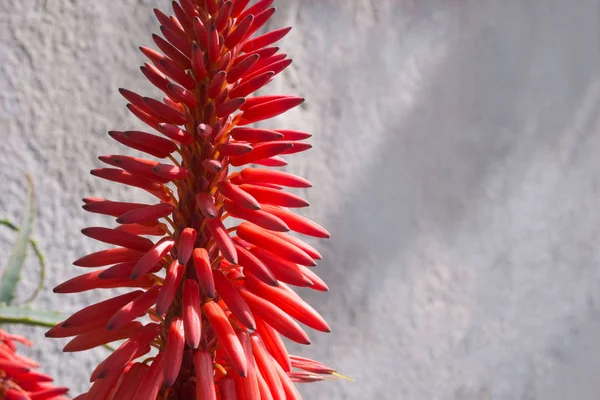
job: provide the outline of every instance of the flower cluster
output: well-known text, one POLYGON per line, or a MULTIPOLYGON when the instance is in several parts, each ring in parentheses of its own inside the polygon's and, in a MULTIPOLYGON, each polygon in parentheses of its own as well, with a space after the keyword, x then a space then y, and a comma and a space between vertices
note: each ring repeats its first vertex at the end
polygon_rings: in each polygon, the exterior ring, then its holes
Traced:
POLYGON ((40 366, 37 363, 21 355, 16 352, 17 348, 15 343, 21 343, 30 346, 31 344, 26 338, 19 336, 11 335, 0 329, 0 399, 11 400, 67 400, 63 395, 68 392, 68 388, 60 387, 56 387, 52 385, 53 379, 49 376, 34 370, 36 368, 40 366))
POLYGON ((174 16, 155 10, 162 36, 152 35, 159 52, 146 46, 139 49, 149 59, 140 70, 164 95, 161 101, 120 88, 129 110, 157 133, 137 131, 113 131, 108 134, 119 143, 152 156, 151 160, 121 155, 100 156, 100 160, 110 167, 92 170, 94 176, 145 190, 157 199, 155 205, 86 197, 83 209, 116 218, 116 228, 92 227, 82 230, 85 236, 115 246, 77 259, 75 266, 96 269, 55 287, 56 293, 73 293, 102 288, 132 288, 121 295, 84 308, 47 332, 50 337, 74 337, 66 346, 64 351, 80 351, 123 339, 123 343, 92 372, 90 390, 77 399, 208 399, 301 399, 293 382, 314 382, 336 372, 317 361, 289 355, 281 336, 304 345, 311 342, 299 322, 318 331, 330 332, 324 318, 295 293, 291 285, 326 291, 328 286, 312 271, 321 254, 289 231, 320 238, 330 237, 327 230, 292 211, 309 205, 307 201, 284 188, 310 188, 310 181, 280 170, 264 168, 286 166, 285 156, 309 149, 309 134, 295 130, 255 128, 250 125, 277 116, 301 104, 305 99, 283 95, 250 96, 287 68, 292 61, 274 45, 290 31, 290 27, 256 34, 274 16, 273 0, 260 0, 251 5, 249 0, 182 0, 172 2, 174 16))

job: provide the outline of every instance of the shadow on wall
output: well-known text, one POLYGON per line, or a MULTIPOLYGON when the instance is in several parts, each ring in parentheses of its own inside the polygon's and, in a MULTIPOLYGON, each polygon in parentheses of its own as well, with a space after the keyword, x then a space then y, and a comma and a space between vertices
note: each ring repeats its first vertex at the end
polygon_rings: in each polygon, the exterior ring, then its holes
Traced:
MULTIPOLYGON (((469 342, 478 337, 479 315, 484 311, 471 296, 487 289, 473 288, 473 280, 483 273, 485 283, 494 285, 494 273, 486 258, 499 259, 504 245, 499 243, 493 248, 464 247, 460 235, 487 235, 489 208, 504 207, 520 189, 532 164, 573 139, 572 122, 578 106, 586 101, 587 89, 598 76, 588 63, 584 70, 568 61, 580 58, 582 50, 571 45, 579 39, 551 33, 564 24, 561 14, 544 12, 542 3, 521 7, 483 6, 475 9, 473 2, 461 2, 452 6, 429 3, 430 10, 418 9, 420 16, 402 14, 402 5, 390 6, 383 18, 397 23, 395 31, 369 27, 359 33, 366 36, 359 50, 327 65, 334 71, 360 64, 365 53, 372 67, 362 73, 355 71, 358 83, 332 79, 322 90, 342 99, 362 96, 364 101, 344 106, 334 120, 326 107, 319 114, 325 122, 315 136, 327 135, 329 158, 337 162, 325 162, 331 176, 344 183, 332 213, 323 219, 332 234, 332 241, 319 247, 326 249, 318 271, 330 286, 329 294, 304 293, 331 322, 333 335, 313 335, 315 348, 295 348, 304 355, 319 357, 360 382, 302 386, 308 398, 354 399, 368 397, 380 399, 486 398, 487 373, 505 358, 480 360, 489 364, 474 373, 473 381, 462 380, 473 352, 479 351, 469 342), (487 265, 477 266, 477 271, 465 271, 464 266, 443 264, 460 250, 466 254, 480 252, 487 265), (569 71, 569 85, 557 83, 550 91, 546 85, 563 77, 569 71), (395 63, 393 69, 385 62, 389 59, 395 63), (558 46, 565 54, 555 53, 558 46)), ((317 25, 334 13, 340 18, 348 17, 342 6, 316 5, 299 11, 302 18, 314 18, 317 25)), ((530 385, 528 371, 510 389, 515 397, 530 385)), ((317 59, 331 50, 317 46, 310 49, 317 59)), ((598 110, 597 97, 585 119, 598 110)))

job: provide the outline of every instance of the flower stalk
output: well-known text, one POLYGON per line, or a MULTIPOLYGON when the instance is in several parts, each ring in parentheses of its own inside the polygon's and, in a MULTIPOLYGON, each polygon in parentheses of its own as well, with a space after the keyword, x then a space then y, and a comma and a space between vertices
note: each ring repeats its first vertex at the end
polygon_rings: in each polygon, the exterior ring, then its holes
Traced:
POLYGON ((152 35, 158 51, 148 47, 139 48, 148 60, 140 70, 163 95, 161 101, 120 88, 129 110, 155 132, 112 131, 108 134, 121 144, 149 155, 147 159, 115 154, 98 157, 108 167, 92 170, 93 176, 145 190, 157 199, 149 204, 85 198, 83 209, 117 219, 115 228, 92 227, 84 229, 82 234, 115 247, 87 255, 73 262, 78 267, 95 270, 73 278, 53 289, 58 293, 76 293, 93 289, 127 288, 124 294, 84 308, 47 332, 48 337, 74 337, 64 351, 80 351, 122 339, 123 343, 92 372, 90 390, 77 399, 102 399, 301 399, 293 383, 319 381, 322 375, 333 376, 335 371, 317 362, 288 355, 282 336, 301 344, 311 344, 302 324, 324 333, 330 330, 323 317, 295 293, 291 285, 327 291, 325 283, 311 270, 321 257, 318 251, 289 232, 327 239, 330 234, 318 224, 294 213, 294 209, 307 207, 310 203, 287 188, 311 188, 309 180, 275 168, 288 165, 284 157, 310 149, 309 134, 294 130, 258 128, 252 124, 269 120, 305 102, 303 98, 284 95, 253 95, 291 65, 291 60, 275 46, 292 28, 279 29, 263 34, 256 33, 274 16, 273 0, 260 0, 249 7, 249 0, 173 0, 173 16, 154 9, 163 36, 152 35), (138 320, 147 315, 152 321, 144 324, 138 320))

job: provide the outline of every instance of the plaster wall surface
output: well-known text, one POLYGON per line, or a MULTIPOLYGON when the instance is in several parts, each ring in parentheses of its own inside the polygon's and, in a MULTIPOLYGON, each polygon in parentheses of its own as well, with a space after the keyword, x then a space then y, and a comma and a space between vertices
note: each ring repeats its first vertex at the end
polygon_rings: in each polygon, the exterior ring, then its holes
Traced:
MULTIPOLYGON (((293 25, 294 29, 280 45, 295 61, 264 93, 291 93, 308 98, 304 106, 277 119, 270 125, 311 131, 314 150, 291 158, 288 170, 311 179, 315 189, 300 191, 313 205, 303 213, 329 228, 333 239, 316 244, 325 257, 317 269, 330 286, 330 293, 303 293, 332 324, 332 334, 310 334, 314 345, 293 350, 334 366, 357 382, 329 382, 301 387, 306 399, 509 400, 592 400, 600 394, 600 251, 596 242, 600 237, 600 0, 290 0, 277 2, 278 12, 270 27, 293 25)), ((80 272, 71 261, 103 246, 83 237, 78 230, 108 222, 81 209, 81 197, 93 196, 132 201, 146 199, 141 192, 91 178, 88 170, 102 166, 96 156, 123 152, 124 148, 107 136, 107 130, 143 128, 126 110, 118 86, 158 96, 137 69, 144 59, 137 45, 152 45, 149 33, 158 31, 151 7, 168 8, 167 0, 0 0, 0 216, 18 220, 26 196, 25 172, 33 175, 37 196, 35 236, 48 259, 48 286, 35 303, 37 308, 70 312, 109 296, 109 292, 54 296, 49 289, 80 272)), ((64 340, 43 340, 43 329, 12 328, 39 337, 31 352, 61 384, 71 386, 73 395, 86 390, 89 373, 106 354, 103 348, 83 354, 60 354, 64 340)), ((24 298, 37 284, 36 262, 28 260, 19 298, 24 298)), ((14 234, 0 231, 0 254, 8 254, 14 234)))

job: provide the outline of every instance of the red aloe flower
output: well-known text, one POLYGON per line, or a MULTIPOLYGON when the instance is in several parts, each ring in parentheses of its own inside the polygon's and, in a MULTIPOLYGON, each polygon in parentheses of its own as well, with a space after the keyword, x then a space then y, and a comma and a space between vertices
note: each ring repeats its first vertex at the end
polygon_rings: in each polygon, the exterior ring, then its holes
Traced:
POLYGON ((306 200, 283 189, 312 187, 306 179, 281 171, 246 166, 252 164, 270 167, 286 166, 284 155, 301 152, 312 147, 302 141, 311 135, 293 130, 250 128, 251 124, 277 116, 303 103, 303 98, 280 95, 251 96, 292 63, 272 45, 287 34, 290 27, 260 35, 256 34, 274 14, 273 0, 260 0, 248 7, 249 0, 173 0, 174 17, 155 10, 163 37, 152 36, 161 53, 145 46, 140 49, 150 59, 140 70, 165 95, 160 101, 120 88, 131 112, 161 135, 137 131, 113 131, 108 134, 120 143, 161 160, 112 155, 99 158, 111 167, 92 170, 95 176, 146 190, 157 198, 156 204, 127 203, 95 198, 84 199, 84 210, 116 217, 117 228, 84 228, 83 233, 92 238, 116 246, 81 258, 73 264, 85 268, 106 267, 69 280, 55 288, 56 293, 73 293, 99 288, 140 288, 82 309, 47 333, 53 337, 74 337, 64 351, 80 351, 118 340, 125 340, 91 375, 92 387, 81 399, 300 399, 293 382, 313 382, 336 372, 317 362, 288 355, 281 336, 305 345, 311 342, 298 322, 320 331, 329 332, 328 325, 318 312, 302 300, 288 285, 327 290, 327 286, 310 270, 322 256, 313 248, 287 232, 291 231, 319 238, 329 238, 328 232, 316 223, 295 214, 291 209, 309 206, 306 200), (136 319, 148 314, 155 321, 144 325, 136 319), (159 350, 155 358, 148 355, 152 346, 159 350), (244 221, 237 226, 229 217, 244 221), (242 167, 241 171, 233 172, 230 167, 242 167), (146 236, 162 237, 154 242, 146 236), (148 354, 144 362, 134 361, 148 354))
POLYGON ((15 341, 30 346, 31 344, 26 338, 19 336, 11 335, 0 329, 0 399, 11 400, 67 400, 63 395, 67 393, 69 389, 64 387, 56 387, 52 385, 52 377, 33 370, 40 366, 35 362, 18 354, 15 341))

